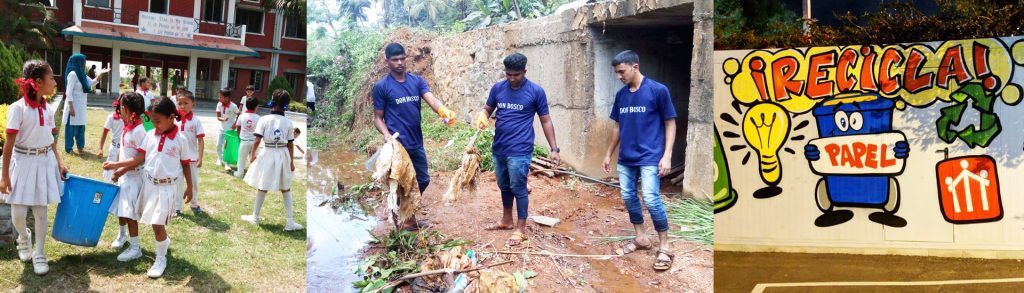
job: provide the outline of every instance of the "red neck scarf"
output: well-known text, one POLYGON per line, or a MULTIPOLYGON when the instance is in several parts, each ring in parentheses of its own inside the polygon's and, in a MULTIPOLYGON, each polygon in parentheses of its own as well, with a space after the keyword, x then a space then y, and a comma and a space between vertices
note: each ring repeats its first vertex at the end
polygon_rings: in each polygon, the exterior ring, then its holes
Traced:
POLYGON ((37 109, 39 118, 39 125, 44 127, 44 118, 43 111, 47 106, 45 101, 37 102, 32 99, 28 96, 28 89, 32 89, 38 92, 38 86, 34 79, 26 78, 19 78, 15 81, 18 85, 23 94, 23 99, 26 105, 31 109, 37 109))
POLYGON ((180 130, 183 131, 185 130, 185 126, 187 122, 193 119, 193 116, 194 112, 190 112, 186 114, 180 111, 178 113, 181 118, 181 126, 180 130))
POLYGON ((226 114, 226 113, 229 109, 231 105, 231 102, 229 101, 227 102, 225 102, 221 103, 222 107, 221 112, 221 114, 226 114))
POLYGON ((254 113, 257 111, 255 110, 245 110, 245 113, 254 113))
POLYGON ((158 152, 162 152, 162 151, 165 141, 168 137, 172 139, 173 140, 178 132, 178 129, 173 127, 168 131, 160 134, 160 141, 158 147, 158 152))

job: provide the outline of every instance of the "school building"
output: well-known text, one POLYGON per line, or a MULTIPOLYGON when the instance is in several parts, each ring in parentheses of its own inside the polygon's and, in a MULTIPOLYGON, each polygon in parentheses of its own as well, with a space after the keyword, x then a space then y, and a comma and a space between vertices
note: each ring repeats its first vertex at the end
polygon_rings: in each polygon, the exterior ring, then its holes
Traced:
MULTIPOLYGON (((266 90, 271 80, 278 76, 285 76, 296 93, 304 93, 306 70, 306 32, 304 20, 291 18, 277 10, 264 11, 261 0, 37 0, 24 2, 41 2, 52 12, 62 28, 61 37, 55 40, 53 48, 30 48, 48 61, 53 66, 56 74, 62 75, 66 61, 72 53, 84 53, 88 61, 101 62, 103 67, 112 69, 109 76, 135 79, 132 73, 121 73, 121 65, 135 65, 145 67, 143 75, 160 80, 160 95, 170 96, 173 85, 183 85, 203 100, 215 100, 219 89, 225 87, 233 88, 232 98, 239 99, 248 85, 254 85, 258 97, 267 97, 266 90)), ((132 84, 119 85, 120 78, 112 78, 102 81, 101 89, 131 88, 132 84)), ((57 76, 58 82, 63 87, 63 76, 57 76)))

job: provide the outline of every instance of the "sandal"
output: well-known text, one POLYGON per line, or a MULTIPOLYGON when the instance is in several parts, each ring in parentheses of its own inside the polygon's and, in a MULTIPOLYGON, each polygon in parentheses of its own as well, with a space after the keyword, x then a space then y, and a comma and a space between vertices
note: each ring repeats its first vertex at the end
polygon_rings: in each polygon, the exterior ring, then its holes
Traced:
POLYGON ((528 240, 524 233, 517 231, 516 231, 508 238, 505 244, 508 247, 512 247, 517 246, 524 243, 524 242, 528 240))
POLYGON ((615 252, 619 255, 623 255, 628 254, 634 252, 638 250, 647 250, 651 249, 653 244, 649 244, 645 246, 640 245, 633 239, 627 239, 629 240, 624 240, 620 242, 620 248, 615 252))
POLYGON ((653 268, 656 271, 664 271, 670 269, 672 265, 674 259, 674 255, 666 250, 662 249, 658 249, 659 256, 663 254, 669 257, 669 260, 656 259, 653 268))
POLYGON ((511 230, 515 229, 515 225, 508 225, 508 226, 498 223, 496 224, 491 224, 483 228, 487 231, 504 230, 511 230))
POLYGON ((403 230, 411 232, 420 230, 428 228, 432 226, 429 221, 425 220, 417 220, 414 225, 407 226, 402 228, 403 230))

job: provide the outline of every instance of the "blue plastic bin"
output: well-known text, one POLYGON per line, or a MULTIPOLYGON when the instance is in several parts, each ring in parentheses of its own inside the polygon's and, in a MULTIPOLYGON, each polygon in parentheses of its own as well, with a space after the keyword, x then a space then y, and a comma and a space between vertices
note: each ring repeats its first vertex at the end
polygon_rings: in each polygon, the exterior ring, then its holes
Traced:
POLYGON ((74 245, 90 247, 96 246, 104 228, 109 210, 119 191, 119 186, 79 176, 69 175, 65 182, 61 202, 58 206, 53 227, 52 237, 58 241, 74 245))

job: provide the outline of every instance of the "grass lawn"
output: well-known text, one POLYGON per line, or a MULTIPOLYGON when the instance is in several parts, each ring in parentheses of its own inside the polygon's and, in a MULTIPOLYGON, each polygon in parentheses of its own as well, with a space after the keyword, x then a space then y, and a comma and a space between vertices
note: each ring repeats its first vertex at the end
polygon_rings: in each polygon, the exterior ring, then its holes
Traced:
MULTIPOLYGON (((200 198, 207 215, 194 216, 191 211, 183 211, 186 216, 172 220, 168 227, 169 236, 172 241, 168 256, 169 265, 162 279, 150 279, 145 275, 154 258, 154 238, 150 225, 140 225, 140 241, 145 256, 132 262, 122 263, 115 259, 119 252, 108 247, 118 230, 117 218, 109 216, 98 247, 90 248, 68 245, 48 237, 45 251, 50 264, 50 273, 42 278, 33 274, 31 264, 19 261, 13 244, 0 247, 0 291, 56 292, 113 291, 147 292, 160 291, 217 291, 304 291, 306 286, 306 231, 283 232, 284 214, 280 192, 270 192, 261 212, 261 224, 258 228, 239 219, 239 215, 252 213, 254 191, 240 179, 231 176, 214 163, 216 138, 211 134, 206 141, 205 165, 201 169, 200 198)), ((102 180, 102 159, 95 157, 106 112, 90 109, 88 113, 86 156, 63 154, 63 134, 57 144, 72 174, 102 180)), ((297 223, 306 225, 305 180, 297 174, 292 190, 297 223)), ((50 205, 49 212, 51 230, 57 205, 50 205)))

